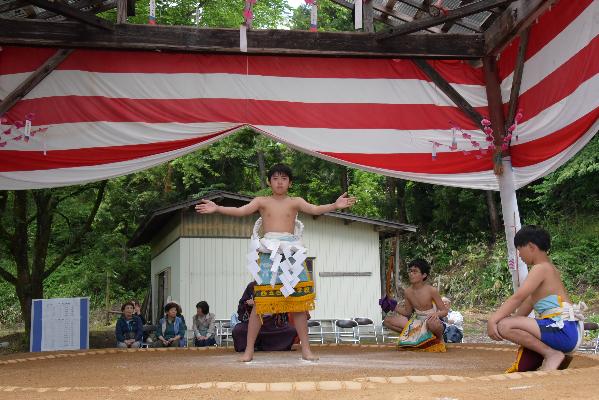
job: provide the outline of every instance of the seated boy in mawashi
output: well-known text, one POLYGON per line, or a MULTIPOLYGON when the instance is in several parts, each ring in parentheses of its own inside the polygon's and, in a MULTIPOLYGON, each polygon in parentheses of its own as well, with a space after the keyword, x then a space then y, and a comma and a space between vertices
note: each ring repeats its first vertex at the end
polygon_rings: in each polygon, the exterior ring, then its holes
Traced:
MULTIPOLYGON (((532 267, 526 279, 517 291, 489 318, 487 329, 489 337, 495 340, 508 340, 541 355, 544 359, 542 370, 556 370, 567 366, 562 364, 568 361, 565 354, 576 350, 582 339, 584 317, 581 312, 587 307, 582 303, 573 306, 561 279, 560 273, 550 260, 546 252, 550 249, 550 235, 542 228, 530 225, 521 228, 514 237, 514 243, 522 260, 532 267), (527 317, 534 308, 539 317, 535 319, 527 317)), ((512 372, 513 367, 506 372, 512 372)))
POLYGON ((398 350, 412 350, 434 352, 446 352, 445 345, 443 341, 443 333, 444 327, 441 319, 447 315, 447 311, 437 290, 425 282, 430 273, 430 266, 424 259, 414 259, 408 266, 409 279, 411 284, 405 291, 405 304, 397 306, 394 314, 385 318, 384 325, 390 329, 400 332, 398 343, 398 350))
POLYGON ((254 265, 253 274, 257 282, 255 299, 256 305, 253 309, 249 319, 247 346, 241 361, 251 361, 254 353, 254 346, 260 327, 260 320, 257 311, 264 312, 275 312, 289 302, 280 299, 297 296, 301 292, 303 298, 298 301, 304 305, 292 313, 301 343, 302 357, 307 360, 316 360, 310 349, 308 337, 307 316, 307 309, 313 308, 313 290, 307 275, 301 275, 300 268, 303 268, 303 262, 298 262, 301 257, 305 258, 305 250, 301 244, 285 238, 293 236, 295 222, 299 211, 313 215, 317 215, 352 206, 356 199, 343 194, 332 204, 316 206, 299 197, 288 197, 288 191, 293 179, 291 169, 283 164, 277 164, 268 171, 268 183, 273 195, 254 198, 251 202, 241 207, 227 207, 219 206, 208 200, 204 200, 194 208, 201 213, 212 213, 217 212, 232 216, 247 216, 259 211, 262 219, 265 236, 271 242, 265 243, 254 237, 251 242, 252 248, 258 248, 263 244, 269 252, 261 256, 260 266, 254 265), (268 289, 264 296, 260 287, 263 284, 269 284, 268 289), (266 272, 260 267, 269 268, 270 274, 262 275, 258 272, 266 272), (262 283, 262 276, 268 281, 262 283), (259 297, 264 297, 262 301, 258 301, 259 297), (301 279, 306 279, 302 284, 301 279), (260 290, 260 296, 256 293, 260 290))

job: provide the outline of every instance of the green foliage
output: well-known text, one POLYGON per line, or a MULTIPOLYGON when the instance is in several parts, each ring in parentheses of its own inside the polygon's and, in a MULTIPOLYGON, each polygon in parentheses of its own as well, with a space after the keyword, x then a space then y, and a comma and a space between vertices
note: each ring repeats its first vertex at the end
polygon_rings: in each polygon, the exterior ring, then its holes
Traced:
POLYGON ((20 309, 18 305, 19 303, 16 293, 13 286, 5 281, 0 279, 0 326, 5 325, 13 325, 22 322, 20 309))
POLYGON ((599 135, 595 135, 576 157, 553 173, 549 175, 544 179, 531 187, 534 194, 528 201, 529 205, 534 209, 542 208, 544 213, 548 212, 554 212, 571 214, 595 212, 599 207, 599 135))
MULTIPOLYGON (((354 20, 352 12, 348 9, 332 2, 326 0, 318 2, 318 27, 319 31, 354 31, 354 20)), ((302 5, 293 11, 290 21, 290 25, 292 29, 305 30, 309 30, 310 26, 310 9, 307 5, 302 5)))
MULTIPOLYGON (((226 1, 216 0, 156 0, 156 23, 160 25, 195 25, 196 15, 198 4, 200 5, 200 13, 199 26, 217 28, 237 28, 243 23, 243 12, 245 1, 241 0, 226 1)), ((255 4, 254 13, 253 28, 273 29, 284 24, 286 14, 291 10, 284 0, 261 0, 255 4)), ((128 18, 128 23, 141 24, 148 24, 149 14, 149 0, 136 1, 136 15, 128 18)), ((104 18, 116 22, 116 11, 115 9, 98 14, 104 18)))

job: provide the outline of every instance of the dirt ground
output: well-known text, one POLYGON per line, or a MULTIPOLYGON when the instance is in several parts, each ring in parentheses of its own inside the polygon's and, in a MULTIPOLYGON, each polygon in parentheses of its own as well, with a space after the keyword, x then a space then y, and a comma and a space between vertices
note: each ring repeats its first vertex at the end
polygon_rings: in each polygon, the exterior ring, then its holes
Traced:
POLYGON ((593 384, 599 375, 599 357, 578 355, 568 370, 551 373, 501 374, 515 359, 515 348, 510 346, 460 344, 449 346, 447 353, 397 352, 393 346, 353 346, 349 345, 314 347, 321 359, 315 363, 302 361, 298 351, 257 353, 252 363, 237 362, 238 355, 230 349, 169 349, 164 351, 149 349, 130 351, 114 349, 32 354, 17 354, 0 356, 0 399, 138 399, 175 397, 179 399, 292 399, 313 398, 319 391, 329 399, 425 399, 438 400, 491 398, 496 399, 599 399, 599 392, 593 384))

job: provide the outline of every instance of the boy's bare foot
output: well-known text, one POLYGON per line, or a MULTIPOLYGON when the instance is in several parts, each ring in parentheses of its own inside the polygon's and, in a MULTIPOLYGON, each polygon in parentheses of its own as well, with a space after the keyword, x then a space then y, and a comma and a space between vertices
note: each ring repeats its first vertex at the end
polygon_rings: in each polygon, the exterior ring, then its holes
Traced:
POLYGON ((302 359, 308 361, 316 361, 320 358, 315 355, 309 350, 302 350, 302 359))
POLYGON ((253 352, 249 352, 246 350, 243 355, 243 356, 239 358, 239 361, 242 362, 249 362, 253 360, 253 352))
POLYGON ((546 356, 542 367, 541 370, 549 371, 550 370, 557 370, 560 365, 561 365, 565 358, 565 354, 559 351, 555 350, 554 351, 547 356, 546 356))

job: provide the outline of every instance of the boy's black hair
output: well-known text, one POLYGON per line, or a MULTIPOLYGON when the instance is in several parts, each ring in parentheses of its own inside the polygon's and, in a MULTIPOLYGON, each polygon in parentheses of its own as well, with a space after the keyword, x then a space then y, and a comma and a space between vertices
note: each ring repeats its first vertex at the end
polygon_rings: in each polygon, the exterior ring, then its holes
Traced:
POLYGON ((122 304, 121 311, 124 311, 125 307, 128 305, 132 306, 134 309, 134 305, 133 302, 129 301, 126 302, 122 304))
POLYGON ((551 239, 549 234, 546 230, 541 227, 533 225, 526 225, 521 228, 516 234, 514 238, 514 243, 515 247, 521 247, 525 246, 530 243, 534 244, 541 250, 545 252, 549 251, 551 244, 551 239))
POLYGON ((408 269, 412 267, 415 267, 419 269, 422 274, 426 274, 426 277, 422 280, 427 280, 427 279, 430 274, 430 272, 431 268, 429 264, 426 260, 419 258, 412 260, 408 265, 408 269))
POLYGON ((284 175, 288 177, 290 181, 293 181, 293 176, 291 168, 287 165, 285 164, 280 163, 273 165, 269 170, 267 175, 269 183, 274 174, 278 173, 282 175, 284 175))
POLYGON ((204 315, 207 315, 209 312, 209 306, 207 302, 205 301, 201 301, 197 303, 196 306, 197 309, 201 309, 204 315))

